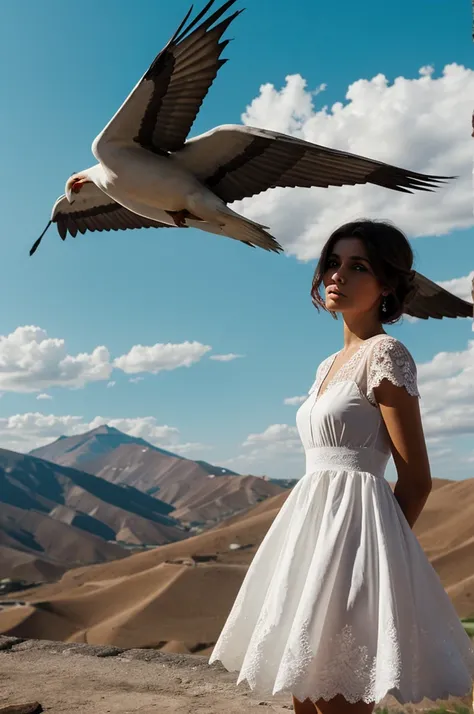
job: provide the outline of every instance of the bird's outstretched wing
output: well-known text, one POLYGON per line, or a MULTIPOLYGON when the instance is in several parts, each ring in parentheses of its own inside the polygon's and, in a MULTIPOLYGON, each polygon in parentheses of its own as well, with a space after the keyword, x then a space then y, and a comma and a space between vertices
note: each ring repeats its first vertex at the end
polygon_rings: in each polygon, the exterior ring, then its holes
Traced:
MULTIPOLYGON (((92 182, 87 182, 82 186, 73 203, 69 203, 65 195, 59 197, 53 207, 51 218, 43 232, 33 245, 30 251, 30 256, 34 254, 51 223, 55 223, 60 236, 64 241, 68 233, 74 237, 79 233, 84 233, 88 231, 99 231, 122 230, 133 228, 177 228, 168 212, 155 210, 157 215, 157 219, 149 219, 133 212, 118 203, 108 196, 92 182)), ((194 228, 209 233, 226 237, 231 237, 223 226, 202 221, 190 216, 184 220, 184 228, 194 228)), ((268 250, 281 250, 280 245, 269 235, 267 241, 244 240, 240 237, 236 239, 252 247, 260 246, 268 250)))
POLYGON ((432 191, 445 180, 453 178, 427 175, 403 169, 378 161, 311 143, 291 136, 267 130, 240 125, 224 125, 187 141, 184 147, 176 154, 176 158, 227 203, 257 194, 270 188, 279 187, 326 187, 370 183, 402 192, 411 193, 415 190, 432 191))
POLYGON ((440 319, 444 317, 473 317, 474 305, 471 303, 458 297, 427 278, 423 275, 415 271, 415 276, 414 280, 417 290, 414 295, 406 306, 404 312, 409 315, 423 319, 432 318, 440 319))
POLYGON ((30 255, 34 254, 51 223, 55 223, 60 236, 64 241, 68 233, 75 237, 79 231, 82 235, 87 231, 99 231, 122 230, 133 228, 165 227, 170 228, 175 227, 167 223, 152 220, 134 213, 113 200, 91 182, 84 185, 72 204, 69 203, 65 195, 58 198, 53 207, 50 221, 41 235, 31 248, 30 255))
POLYGON ((147 71, 108 124, 92 145, 92 150, 98 161, 105 142, 115 139, 138 142, 142 147, 155 153, 164 154, 175 151, 183 146, 202 103, 220 68, 227 60, 219 58, 229 40, 220 42, 221 37, 231 22, 242 10, 235 12, 220 22, 214 25, 237 0, 228 0, 198 26, 216 0, 210 0, 199 14, 190 23, 186 25, 192 11, 192 7, 175 33, 163 50, 158 54, 147 71))

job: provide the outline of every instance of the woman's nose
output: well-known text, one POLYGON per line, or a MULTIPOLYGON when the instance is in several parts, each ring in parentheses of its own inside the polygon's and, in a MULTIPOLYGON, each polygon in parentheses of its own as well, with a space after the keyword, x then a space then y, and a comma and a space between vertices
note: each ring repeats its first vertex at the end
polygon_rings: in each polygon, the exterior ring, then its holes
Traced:
POLYGON ((343 272, 340 267, 339 269, 334 272, 332 276, 332 278, 336 283, 339 282, 343 283, 345 279, 343 273, 343 272))

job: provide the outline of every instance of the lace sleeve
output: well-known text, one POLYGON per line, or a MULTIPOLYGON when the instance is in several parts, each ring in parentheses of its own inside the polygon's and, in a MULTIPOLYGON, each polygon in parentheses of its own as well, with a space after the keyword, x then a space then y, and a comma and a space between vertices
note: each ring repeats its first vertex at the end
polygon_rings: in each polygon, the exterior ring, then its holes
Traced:
POLYGON ((376 400, 373 391, 385 378, 397 386, 404 386, 410 395, 420 397, 417 385, 417 374, 416 365, 411 355, 405 346, 395 338, 390 337, 376 342, 372 352, 367 383, 367 399, 376 406, 376 400))

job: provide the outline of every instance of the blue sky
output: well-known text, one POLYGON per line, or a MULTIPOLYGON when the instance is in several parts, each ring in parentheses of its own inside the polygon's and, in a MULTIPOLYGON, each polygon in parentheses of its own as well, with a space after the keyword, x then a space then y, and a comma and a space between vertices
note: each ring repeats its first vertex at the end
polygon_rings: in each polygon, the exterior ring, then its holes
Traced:
MULTIPOLYGON (((95 164, 89 146, 173 32, 188 8, 188 0, 167 3, 145 0, 136 5, 105 0, 66 4, 51 0, 39 3, 4 0, 0 8, 0 68, 4 106, 0 117, 3 187, 1 194, 3 271, 0 294, 3 307, 0 334, 6 337, 22 326, 36 326, 45 332, 42 338, 18 337, 13 354, 4 340, 0 349, 0 446, 27 450, 100 418, 186 455, 228 465, 236 470, 298 479, 303 473, 303 458, 294 444, 295 407, 284 404, 284 399, 304 394, 311 384, 319 361, 342 346, 342 325, 312 308, 309 291, 323 230, 322 221, 308 210, 310 199, 336 215, 342 214, 347 196, 375 196, 368 208, 387 207, 413 240, 417 269, 439 282, 465 279, 474 267, 472 195, 466 191, 465 157, 471 150, 469 109, 464 137, 454 138, 445 125, 458 120, 455 101, 472 87, 471 3, 399 2, 391 7, 374 0, 362 4, 272 0, 246 0, 246 9, 226 35, 236 38, 224 52, 229 59, 212 87, 191 134, 200 133, 222 123, 240 123, 248 106, 255 100, 251 114, 265 126, 265 108, 259 100, 261 85, 274 85, 273 117, 288 106, 293 97, 281 94, 290 74, 307 81, 295 89, 295 115, 303 132, 322 124, 324 104, 335 137, 369 156, 386 160, 392 142, 401 148, 390 160, 413 170, 465 171, 457 190, 400 203, 370 187, 319 190, 306 194, 304 206, 286 195, 285 211, 264 216, 289 253, 279 257, 198 231, 134 231, 85 235, 62 242, 52 226, 33 259, 27 253, 46 223, 69 174, 95 164), (83 388, 73 390, 52 362, 61 349, 76 358, 105 345, 112 359, 128 354, 134 345, 195 342, 212 348, 191 366, 153 373, 115 370, 105 379, 89 379, 83 388), (390 116, 390 104, 414 118, 423 90, 418 81, 422 67, 429 67, 423 110, 429 120, 424 136, 446 142, 434 167, 413 163, 427 159, 409 124, 378 142, 371 133, 380 111, 390 116), (356 135, 338 127, 331 108, 336 101, 347 109, 361 107, 356 135), (301 101, 324 83, 325 91, 312 96, 314 121, 300 118, 301 101), (379 87, 380 104, 370 108, 370 81, 382 73, 388 85, 379 87), (458 79, 441 80, 445 66, 461 67, 458 79), (35 373, 35 354, 45 362, 41 386, 35 373), (214 354, 236 354, 244 356, 224 362, 209 359, 214 354), (265 435, 270 425, 279 425, 277 444, 265 435), (396 78, 405 78, 396 97, 390 87, 396 78), (310 236, 300 240, 302 211, 310 236), (443 104, 435 93, 445 91, 448 97, 443 104), (63 347, 41 340, 64 340, 63 347), (350 97, 347 89, 361 80, 350 97)), ((466 384, 472 324, 470 320, 429 320, 387 328, 409 347, 427 381, 433 475, 456 478, 473 476, 472 425, 461 418, 462 402, 456 385, 466 384), (454 396, 444 417, 436 394, 442 387, 441 371, 432 378, 434 359, 456 365, 448 375, 454 396), (437 428, 452 413, 453 430, 437 428)), ((249 210, 252 218, 271 205, 257 202, 249 210)), ((455 287, 465 293, 466 280, 455 287)))

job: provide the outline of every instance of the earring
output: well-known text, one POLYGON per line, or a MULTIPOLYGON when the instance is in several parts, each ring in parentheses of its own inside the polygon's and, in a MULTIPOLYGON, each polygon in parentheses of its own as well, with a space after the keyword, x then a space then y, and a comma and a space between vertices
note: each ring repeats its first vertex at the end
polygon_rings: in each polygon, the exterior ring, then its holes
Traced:
POLYGON ((387 312, 387 309, 386 298, 384 295, 382 302, 382 312, 387 312))

